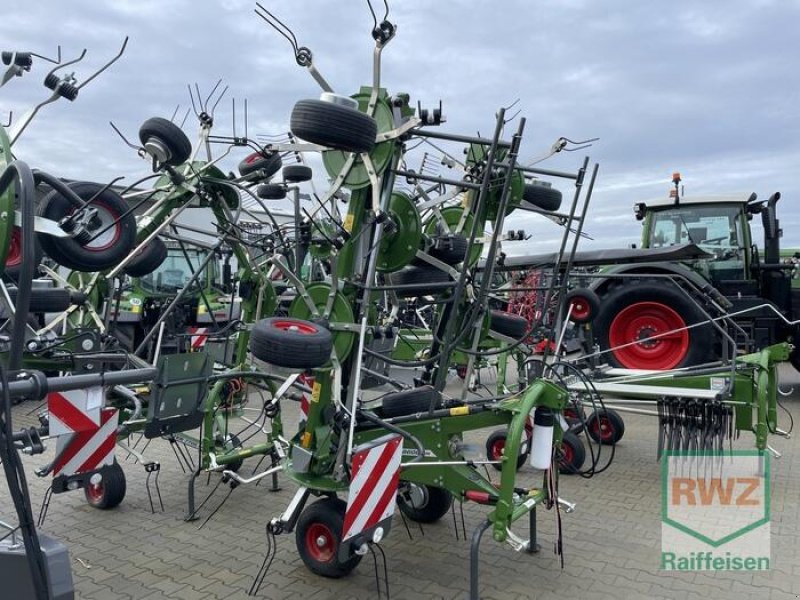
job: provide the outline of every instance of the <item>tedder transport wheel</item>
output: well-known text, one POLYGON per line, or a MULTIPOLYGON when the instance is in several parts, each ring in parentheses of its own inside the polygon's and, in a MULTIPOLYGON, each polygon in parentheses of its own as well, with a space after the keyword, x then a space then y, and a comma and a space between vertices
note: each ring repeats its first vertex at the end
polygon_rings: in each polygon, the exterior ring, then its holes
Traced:
POLYGON ((714 359, 712 352, 714 337, 710 324, 688 329, 684 327, 703 321, 705 317, 700 308, 689 298, 672 284, 666 284, 651 280, 630 280, 615 288, 602 299, 600 312, 594 322, 594 335, 602 350, 612 350, 603 355, 613 366, 636 369, 666 370, 710 361, 714 359), (654 339, 647 339, 660 334, 668 334, 654 339))
POLYGON ((298 164, 284 166, 282 172, 284 182, 291 183, 298 183, 308 181, 312 179, 312 169, 306 165, 298 164))
POLYGON ((490 313, 490 329, 495 332, 517 340, 521 339, 528 333, 529 325, 527 319, 518 315, 508 313, 498 310, 492 310, 490 313))
POLYGON ((307 369, 321 367, 329 361, 333 344, 333 339, 330 331, 312 322, 288 317, 272 317, 256 322, 251 332, 250 347, 253 354, 256 358, 280 367, 307 369))
MULTIPOLYGON (((504 428, 493 431, 486 440, 486 449, 487 459, 493 461, 499 461, 504 454, 507 437, 507 430, 504 428)), ((521 468, 526 462, 530 452, 530 432, 526 424, 525 434, 528 436, 522 439, 520 447, 520 453, 517 459, 516 469, 521 468)), ((491 465, 497 470, 501 470, 503 465, 497 464, 491 465)))
POLYGON ((313 573, 330 578, 340 578, 350 573, 359 563, 362 557, 355 553, 344 561, 339 558, 339 549, 343 532, 346 504, 342 499, 326 498, 309 505, 301 514, 296 525, 296 543, 300 557, 306 565, 313 573))
MULTIPOLYGON (((96 209, 96 215, 90 221, 85 231, 76 237, 61 238, 39 233, 39 240, 43 249, 53 260, 70 269, 85 272, 94 272, 109 269, 117 265, 129 254, 135 243, 136 231, 135 218, 126 201, 111 189, 96 183, 76 182, 67 185, 84 201, 91 201, 86 209, 96 209)), ((43 198, 38 208, 38 215, 47 219, 59 222, 76 213, 76 207, 63 195, 57 190, 53 190, 43 198)))
POLYGON ((126 491, 126 481, 124 472, 118 463, 114 462, 113 464, 104 466, 96 473, 92 475, 84 488, 84 491, 87 503, 94 508, 103 509, 110 509, 119 505, 125 497, 126 491))
POLYGON ((397 498, 397 504, 401 512, 412 521, 423 523, 433 523, 442 518, 450 509, 453 500, 451 493, 442 488, 408 482, 402 483, 397 498))
POLYGON ((586 288, 580 288, 571 291, 567 294, 565 302, 566 306, 565 310, 569 310, 569 317, 571 321, 577 324, 583 324, 591 322, 597 316, 600 306, 600 300, 597 294, 593 290, 586 288))
POLYGON ((413 285, 419 287, 411 288, 401 288, 394 291, 397 295, 404 298, 411 297, 440 296, 450 291, 454 282, 446 272, 431 265, 411 265, 393 273, 389 277, 391 284, 400 286, 413 285), (421 284, 431 284, 429 288, 421 284))
POLYGON ((373 118, 355 108, 327 101, 310 99, 296 102, 291 115, 290 128, 293 134, 306 141, 335 149, 349 152, 368 153, 375 147, 378 126, 373 118))
POLYGON ((166 245, 160 238, 156 237, 134 255, 123 270, 128 276, 137 278, 146 276, 156 270, 163 263, 167 256, 167 249, 166 245))
POLYGON ((557 189, 553 188, 547 183, 538 181, 534 181, 525 185, 523 193, 523 200, 527 201, 541 209, 547 211, 555 211, 559 209, 562 201, 562 193, 557 189))
POLYGON ((151 155, 155 156, 159 162, 169 166, 179 166, 190 158, 192 150, 191 142, 179 126, 166 119, 158 117, 153 117, 144 122, 139 129, 139 139, 151 155))
POLYGON ((428 411, 432 405, 434 410, 441 408, 442 401, 440 393, 431 386, 423 386, 388 394, 384 396, 379 413, 384 418, 391 418, 419 413, 428 411))
POLYGON ((464 235, 458 234, 446 234, 436 238, 436 247, 432 248, 428 251, 430 255, 446 264, 453 266, 461 263, 465 260, 468 247, 468 240, 464 235))
MULTIPOLYGON (((17 280, 23 261, 22 229, 14 226, 6 258, 4 274, 13 281, 17 280)), ((37 235, 34 238, 34 246, 35 250, 33 259, 34 273, 35 277, 43 257, 43 251, 37 235)))
POLYGON ((601 409, 592 412, 589 416, 586 421, 588 432, 594 441, 607 445, 611 445, 615 444, 621 440, 625 431, 625 426, 622 417, 615 411, 611 409, 601 409))
POLYGON ((286 198, 286 189, 283 185, 277 184, 260 184, 256 190, 256 194, 259 198, 267 200, 278 200, 286 198))
POLYGON ((574 474, 579 472, 583 465, 586 455, 586 451, 582 441, 577 435, 568 431, 563 433, 560 449, 557 460, 560 474, 574 474))

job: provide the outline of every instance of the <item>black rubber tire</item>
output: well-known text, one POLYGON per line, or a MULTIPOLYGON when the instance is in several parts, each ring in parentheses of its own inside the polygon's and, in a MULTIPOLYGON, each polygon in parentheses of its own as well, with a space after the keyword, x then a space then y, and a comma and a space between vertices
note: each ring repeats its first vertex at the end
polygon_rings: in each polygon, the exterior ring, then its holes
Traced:
POLYGON ((434 410, 442 407, 442 400, 441 395, 436 389, 431 386, 423 386, 388 394, 383 397, 382 405, 378 413, 384 418, 392 418, 424 412, 428 412, 433 403, 434 410))
POLYGON ((557 458, 557 462, 560 473, 566 475, 579 473, 585 461, 586 455, 586 450, 582 441, 579 436, 572 432, 566 431, 562 436, 561 446, 557 458))
POLYGON ((580 324, 589 323, 595 319, 599 312, 601 302, 599 297, 595 291, 588 288, 579 288, 571 291, 566 295, 565 304, 565 312, 571 303, 572 311, 570 314, 570 319, 573 323, 580 324))
MULTIPOLYGON (((40 233, 38 237, 42 247, 46 254, 61 265, 73 270, 85 272, 97 272, 112 268, 128 255, 135 244, 136 230, 136 221, 125 200, 111 189, 97 183, 83 182, 75 182, 67 185, 84 201, 95 198, 89 206, 99 208, 105 212, 105 216, 115 221, 114 225, 97 240, 92 240, 84 246, 72 237, 59 238, 40 233), (114 239, 105 241, 111 231, 114 239)), ((69 200, 55 189, 44 197, 40 203, 37 212, 39 216, 58 222, 74 212, 75 208, 69 200)), ((99 234, 105 227, 95 231, 99 234)))
POLYGON ((468 245, 468 241, 466 237, 458 234, 453 234, 439 237, 440 243, 438 248, 431 248, 428 253, 435 258, 451 266, 464 262, 466 256, 468 245))
POLYGON ((449 491, 442 488, 409 482, 408 486, 414 486, 416 492, 421 492, 421 501, 415 500, 415 493, 406 494, 401 491, 397 497, 397 505, 399 509, 406 517, 415 522, 422 523, 433 523, 439 520, 448 513, 453 502, 453 498, 449 491))
POLYGON ((260 199, 274 200, 278 200, 286 198, 286 191, 285 187, 279 184, 260 184, 256 190, 256 194, 260 199))
POLYGON ((279 171, 282 165, 282 159, 280 154, 272 152, 266 154, 259 152, 254 152, 241 161, 238 166, 239 174, 244 177, 256 171, 263 171, 263 177, 266 179, 272 176, 279 171))
POLYGON ((290 183, 300 183, 308 181, 312 179, 312 169, 305 165, 288 165, 282 168, 283 181, 290 183))
POLYGON ((345 561, 341 561, 338 555, 343 533, 344 519, 347 505, 343 500, 329 497, 320 500, 306 507, 301 514, 295 526, 295 539, 298 552, 305 565, 315 574, 330 578, 340 578, 349 574, 360 563, 362 556, 354 554, 345 561), (316 541, 321 537, 327 541, 326 546, 321 549, 316 541))
POLYGON ((529 183, 524 186, 523 199, 524 200, 545 211, 555 211, 560 208, 562 201, 562 193, 558 190, 540 182, 538 183, 529 183))
POLYGON ((620 415, 614 409, 599 409, 591 413, 586 421, 587 432, 594 441, 606 445, 614 445, 624 437, 625 427, 624 421, 620 415))
MULTIPOLYGON (((440 269, 430 265, 410 265, 394 273, 389 276, 392 285, 408 285, 454 283, 448 274, 440 269)), ((423 287, 412 289, 400 289, 394 290, 398 297, 408 298, 413 297, 436 296, 447 293, 452 288, 440 287, 423 287)))
MULTIPOLYGON (((3 273, 7 278, 13 281, 17 281, 22 265, 23 260, 22 251, 22 241, 21 228, 15 226, 12 232, 12 238, 10 247, 6 258, 6 262, 3 273)), ((34 255, 33 259, 34 267, 34 276, 35 278, 40 264, 41 264, 44 254, 43 250, 39 241, 39 237, 35 234, 34 239, 34 255)))
POLYGON ((333 338, 330 331, 309 321, 287 317, 273 317, 257 321, 253 326, 250 339, 250 349, 256 358, 277 366, 291 368, 308 369, 320 367, 329 362, 333 344, 333 338))
MULTIPOLYGON (((31 292, 28 312, 37 314, 44 313, 58 313, 67 310, 71 304, 71 293, 68 289, 62 288, 33 288, 31 292)), ((9 298, 16 304, 17 288, 8 288, 9 298)))
POLYGON ((155 271, 165 260, 168 254, 166 244, 159 238, 157 237, 152 240, 138 252, 133 257, 123 270, 128 276, 136 278, 143 277, 155 271))
MULTIPOLYGON (((593 322, 593 335, 601 350, 610 350, 609 334, 612 324, 619 313, 633 304, 643 302, 652 302, 665 306, 678 314, 687 326, 706 320, 705 316, 698 306, 672 284, 653 280, 626 279, 623 283, 614 288, 604 296, 601 296, 600 310, 593 322)), ((689 341, 685 353, 672 368, 678 368, 706 362, 713 359, 713 350, 715 335, 711 326, 707 324, 687 330, 689 341)), ((603 355, 612 366, 645 369, 656 368, 646 361, 641 361, 637 364, 622 364, 613 350, 603 355)))
MULTIPOLYGON (((501 459, 507 436, 507 429, 498 429, 492 432, 487 439, 485 444, 487 460, 496 461, 501 459)), ((518 470, 524 465, 528 458, 530 451, 530 446, 529 441, 524 441, 522 447, 523 451, 517 458, 516 470, 518 470)), ((499 471, 502 470, 502 465, 493 463, 492 467, 499 471)))
POLYGON ((166 147, 170 155, 164 164, 171 166, 179 166, 185 162, 190 158, 192 151, 192 146, 190 141, 180 127, 168 120, 160 117, 153 117, 144 122, 139 129, 139 139, 144 146, 150 137, 155 138, 159 140, 164 147, 166 147))
POLYGON ((310 99, 297 102, 292 111, 290 122, 290 128, 293 134, 306 141, 331 148, 349 152, 370 153, 376 145, 377 123, 373 118, 353 108, 320 100, 310 99))
POLYGON ((521 316, 497 310, 490 310, 490 330, 505 336, 518 340, 522 339, 528 333, 530 326, 527 320, 521 316))
POLYGON ((86 500, 89 505, 95 508, 105 510, 114 508, 122 502, 126 494, 126 480, 124 472, 120 465, 116 461, 112 464, 103 466, 99 471, 102 477, 101 483, 97 486, 93 486, 88 480, 84 487, 84 491, 86 500))

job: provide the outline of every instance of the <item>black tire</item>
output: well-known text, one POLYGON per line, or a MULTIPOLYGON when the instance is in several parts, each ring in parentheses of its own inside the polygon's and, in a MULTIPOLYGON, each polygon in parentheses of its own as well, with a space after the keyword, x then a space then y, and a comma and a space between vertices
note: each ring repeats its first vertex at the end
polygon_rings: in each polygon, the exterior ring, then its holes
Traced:
MULTIPOLYGON (((37 314, 44 313, 58 313, 67 310, 71 305, 72 294, 68 289, 62 288, 33 288, 31 292, 28 312, 37 314)), ((9 296, 12 302, 16 303, 17 293, 17 288, 8 288, 9 296)))
POLYGON ((114 508, 120 504, 126 495, 126 480, 124 472, 119 464, 115 462, 113 464, 103 466, 98 472, 102 479, 97 485, 91 483, 91 477, 84 487, 84 491, 86 500, 89 505, 95 508, 105 510, 114 508))
POLYGON ((394 291, 400 297, 413 297, 436 296, 446 293, 451 289, 453 285, 447 286, 440 285, 454 283, 447 273, 431 265, 420 266, 416 265, 411 265, 391 274, 390 279, 392 285, 417 285, 421 287, 405 289, 401 288, 394 291), (421 284, 433 284, 428 288, 421 284))
POLYGON ((545 211, 555 211, 560 208, 562 201, 562 193, 543 182, 533 182, 524 185, 523 198, 524 200, 545 211))
POLYGON ((192 151, 191 142, 179 126, 166 119, 158 117, 153 117, 144 122, 139 129, 139 139, 143 145, 147 146, 149 140, 154 139, 167 150, 168 155, 162 164, 173 166, 179 166, 190 158, 192 151))
POLYGON ((256 358, 277 366, 291 368, 308 369, 320 367, 329 362, 333 344, 333 338, 330 331, 309 321, 287 317, 272 317, 256 322, 253 326, 250 339, 250 349, 256 358))
POLYGON ((139 251, 133 257, 123 270, 128 276, 136 278, 143 277, 158 269, 167 257, 168 254, 166 244, 160 238, 156 237, 139 251))
POLYGON ((373 118, 353 108, 320 100, 309 99, 296 102, 291 115, 290 128, 293 134, 306 141, 331 148, 349 152, 370 153, 376 145, 377 123, 373 118))
POLYGON ((338 556, 343 531, 346 503, 338 498, 325 498, 306 507, 299 517, 295 527, 295 535, 298 552, 305 565, 315 574, 330 578, 340 578, 349 574, 360 563, 362 556, 354 554, 342 562, 338 556))
POLYGON ((285 187, 279 184, 262 184, 257 187, 256 194, 260 199, 277 200, 286 198, 286 191, 285 187))
POLYGON ((598 315, 600 307, 600 298, 593 290, 586 288, 581 288, 570 291, 567 295, 565 301, 565 311, 571 306, 570 319, 573 323, 580 324, 590 323, 598 315))
POLYGON ((441 236, 438 240, 438 247, 433 247, 428 251, 431 256, 449 265, 457 265, 465 261, 468 245, 468 241, 464 235, 455 234, 451 235, 441 236))
POLYGON ((282 168, 283 181, 290 183, 300 183, 308 181, 312 179, 312 169, 305 165, 288 165, 282 168))
POLYGON ((408 482, 402 485, 397 497, 397 505, 400 511, 412 521, 420 523, 433 523, 441 519, 449 511, 453 501, 452 495, 446 489, 427 485, 408 482))
MULTIPOLYGON (((60 238, 41 233, 37 236, 45 253, 61 265, 73 270, 85 272, 97 272, 112 268, 128 255, 135 244, 136 230, 135 218, 124 199, 111 189, 96 183, 84 182, 77 182, 68 184, 72 191, 85 201, 93 199, 89 207, 98 209, 96 224, 87 231, 92 239, 82 243, 71 237, 60 238)), ((58 222, 75 212, 75 208, 71 202, 57 190, 53 190, 42 199, 37 211, 39 216, 58 222)))
MULTIPOLYGON (((497 461, 502 458, 507 437, 507 429, 504 428, 493 431, 486 440, 485 446, 487 459, 491 461, 497 461)), ((530 452, 530 446, 529 441, 524 441, 521 447, 523 450, 517 458, 516 469, 519 470, 526 462, 530 452)), ((502 470, 502 464, 494 464, 492 465, 497 471, 502 470)))
MULTIPOLYGON (((17 281, 23 262, 22 231, 20 227, 15 226, 12 231, 12 236, 7 254, 5 267, 3 272, 7 278, 13 281, 17 281)), ((41 263, 44 253, 39 240, 38 236, 34 235, 34 253, 33 260, 35 277, 39 266, 41 263)))
POLYGON ((625 429, 624 421, 620 415, 612 409, 601 409, 592 412, 586 420, 586 426, 589 436, 596 442, 606 445, 613 445, 619 442, 624 435, 625 429))
POLYGON ((442 406, 442 400, 441 395, 436 389, 431 386, 423 386, 388 394, 383 398, 382 405, 378 412, 384 418, 391 418, 414 414, 428 411, 433 404, 434 411, 442 406))
POLYGON ((601 299, 600 310, 593 323, 594 338, 602 350, 609 350, 614 345, 620 348, 605 353, 606 360, 613 366, 637 369, 648 369, 661 370, 699 364, 713 359, 714 332, 710 325, 704 325, 685 330, 671 339, 665 338, 626 347, 619 347, 634 340, 634 334, 627 335, 640 321, 644 325, 639 333, 639 340, 650 332, 667 331, 705 321, 706 317, 698 306, 672 284, 651 280, 635 280, 629 279, 612 290, 601 299))
POLYGON ((238 166, 239 174, 244 177, 256 171, 262 171, 263 178, 267 179, 272 176, 280 170, 282 163, 282 159, 279 153, 270 152, 265 154, 260 152, 254 152, 241 161, 238 166))
POLYGON ((490 330, 505 336, 518 340, 522 339, 528 332, 530 328, 528 321, 524 317, 498 310, 490 310, 490 330))
POLYGON ((574 433, 568 431, 563 433, 562 438, 561 445, 557 455, 557 462, 560 474, 574 474, 579 473, 585 461, 586 455, 586 450, 582 441, 579 436, 574 433))

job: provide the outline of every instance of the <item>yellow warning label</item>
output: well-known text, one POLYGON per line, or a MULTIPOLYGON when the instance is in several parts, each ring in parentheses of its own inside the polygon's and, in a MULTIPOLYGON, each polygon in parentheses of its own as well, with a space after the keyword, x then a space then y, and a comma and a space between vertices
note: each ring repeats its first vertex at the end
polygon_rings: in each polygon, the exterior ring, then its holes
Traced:
POLYGON ((142 308, 141 305, 132 305, 131 310, 132 313, 140 313, 142 308))
POLYGON ((348 213, 344 220, 343 227, 348 233, 352 233, 352 230, 354 222, 354 214, 348 213))
POLYGON ((458 407, 450 409, 450 415, 453 416, 459 416, 468 415, 469 413, 469 408, 468 406, 464 406, 462 407, 458 407))
POLYGON ((320 398, 321 394, 321 383, 317 382, 315 382, 313 387, 312 390, 311 402, 318 402, 320 398))

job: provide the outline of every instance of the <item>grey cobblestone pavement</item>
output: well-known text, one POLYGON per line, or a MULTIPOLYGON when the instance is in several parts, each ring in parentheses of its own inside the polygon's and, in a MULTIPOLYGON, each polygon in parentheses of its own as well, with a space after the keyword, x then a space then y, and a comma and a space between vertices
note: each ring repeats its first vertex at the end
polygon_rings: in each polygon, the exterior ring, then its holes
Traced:
MULTIPOLYGON (((578 504, 576 512, 564 516, 565 566, 563 570, 552 550, 555 532, 554 514, 539 510, 539 541, 543 549, 537 555, 520 554, 486 536, 481 548, 481 597, 486 599, 665 598, 672 600, 705 600, 721 598, 786 600, 800 598, 800 544, 796 543, 800 522, 800 446, 797 435, 789 440, 774 438, 771 443, 785 455, 772 463, 772 571, 757 573, 667 573, 659 570, 661 490, 656 450, 657 428, 653 417, 626 416, 626 432, 610 470, 592 479, 562 477, 561 496, 578 504)), ((283 477, 281 491, 268 492, 269 484, 239 486, 205 525, 204 521, 229 491, 222 485, 202 509, 197 522, 184 522, 187 477, 178 465, 168 443, 156 439, 146 450, 147 457, 161 462, 160 486, 165 510, 151 515, 143 468, 130 460, 122 461, 128 481, 127 497, 119 508, 109 511, 94 510, 85 503, 82 491, 54 496, 43 531, 64 541, 69 546, 77 597, 86 600, 127 599, 171 599, 194 600, 243 599, 262 561, 266 547, 265 523, 284 510, 295 488, 283 477)), ((387 556, 392 599, 464 599, 468 592, 469 542, 464 540, 457 512, 421 530, 409 522, 410 538, 400 517, 395 517, 392 532, 382 544, 387 556)), ((270 599, 337 600, 378 598, 373 563, 369 554, 351 575, 341 580, 324 579, 308 572, 297 555, 293 534, 278 537, 278 552, 257 597, 270 599)), ((51 458, 52 449, 43 456, 24 457, 34 509, 37 513, 49 480, 36 478, 32 471, 51 458)), ((795 420, 800 422, 800 377, 790 369, 784 371, 784 384, 798 387, 786 403, 795 420)), ((468 538, 486 514, 486 508, 467 503, 463 506, 468 538)), ((0 486, 0 520, 15 521, 5 485, 0 486)), ((15 428, 32 423, 31 405, 23 404, 14 408, 15 428)), ((198 482, 198 496, 201 501, 220 479, 214 473, 198 482)), ((527 465, 520 473, 523 484, 536 485, 538 477, 527 465)), ((481 449, 487 432, 481 432, 468 439, 481 449)), ((737 443, 742 448, 751 447, 753 437, 745 434, 737 443)), ((242 472, 248 475, 258 461, 248 458, 242 472)), ((290 418, 295 407, 285 408, 290 418)))

